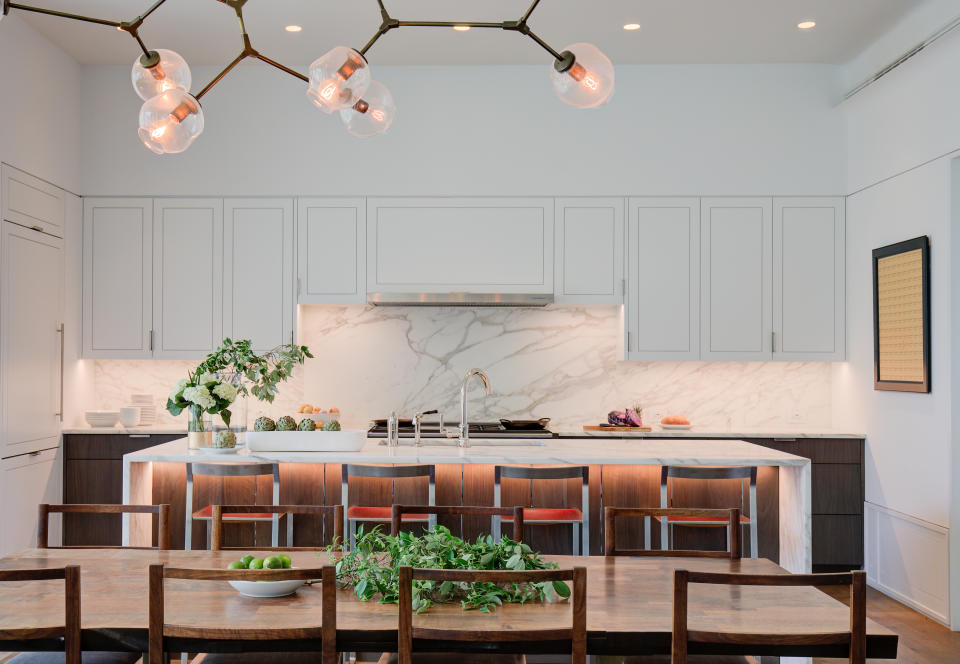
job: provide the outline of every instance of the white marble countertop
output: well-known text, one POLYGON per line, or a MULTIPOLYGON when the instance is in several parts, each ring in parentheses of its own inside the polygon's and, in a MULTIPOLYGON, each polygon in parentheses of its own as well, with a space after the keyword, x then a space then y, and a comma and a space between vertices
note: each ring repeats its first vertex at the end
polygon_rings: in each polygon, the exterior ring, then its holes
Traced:
POLYGON ((62 434, 66 435, 79 434, 108 435, 112 434, 119 435, 142 434, 175 434, 186 435, 186 431, 185 427, 179 426, 158 426, 149 425, 126 428, 121 426, 107 427, 70 427, 62 429, 62 434))
POLYGON ((808 459, 738 440, 628 440, 608 439, 601 443, 570 439, 540 439, 536 445, 523 445, 515 440, 507 440, 508 445, 479 445, 463 450, 455 447, 435 446, 389 448, 379 444, 380 439, 370 439, 359 452, 253 452, 243 448, 235 454, 213 454, 188 449, 185 438, 124 455, 125 463, 202 461, 206 462, 273 461, 285 463, 413 463, 458 464, 609 465, 724 465, 803 466, 810 464, 808 459))
POLYGON ((622 428, 612 428, 608 431, 561 430, 553 432, 561 438, 601 437, 606 438, 642 438, 646 437, 667 438, 728 438, 732 439, 755 438, 785 438, 789 439, 800 438, 857 439, 866 438, 864 434, 829 429, 807 430, 783 428, 767 429, 740 428, 728 431, 715 430, 693 426, 688 430, 665 430, 654 424, 652 431, 633 431, 622 428))

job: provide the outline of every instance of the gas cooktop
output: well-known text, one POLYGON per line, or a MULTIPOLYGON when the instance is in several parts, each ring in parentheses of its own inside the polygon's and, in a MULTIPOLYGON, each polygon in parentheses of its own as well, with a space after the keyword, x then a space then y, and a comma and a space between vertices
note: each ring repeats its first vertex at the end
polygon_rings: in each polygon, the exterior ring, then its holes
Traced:
MULTIPOLYGON (((469 425, 469 434, 471 438, 551 438, 555 435, 548 429, 515 428, 503 425, 499 422, 476 422, 469 425)), ((421 438, 443 438, 448 437, 446 432, 440 430, 440 425, 436 422, 422 422, 421 427, 421 438)), ((399 438, 414 438, 414 432, 412 421, 402 418, 399 422, 399 438)), ((368 430, 368 436, 376 438, 386 438, 387 434, 386 424, 381 424, 382 421, 375 421, 368 430)), ((453 426, 447 427, 446 431, 455 432, 457 427, 453 426)))

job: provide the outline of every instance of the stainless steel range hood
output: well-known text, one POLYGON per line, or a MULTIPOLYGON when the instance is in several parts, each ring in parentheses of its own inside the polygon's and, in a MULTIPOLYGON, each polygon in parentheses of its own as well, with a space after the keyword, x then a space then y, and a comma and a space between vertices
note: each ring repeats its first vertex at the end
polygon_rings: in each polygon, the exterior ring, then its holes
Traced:
POLYGON ((543 307, 554 302, 554 294, 492 293, 460 292, 434 293, 415 293, 381 292, 367 294, 367 302, 372 305, 383 306, 448 306, 471 307, 543 307))

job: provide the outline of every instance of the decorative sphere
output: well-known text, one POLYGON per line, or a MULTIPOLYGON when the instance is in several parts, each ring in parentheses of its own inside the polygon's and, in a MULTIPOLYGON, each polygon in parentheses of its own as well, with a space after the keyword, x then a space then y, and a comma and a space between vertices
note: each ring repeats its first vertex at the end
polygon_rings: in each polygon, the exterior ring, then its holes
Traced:
POLYGON ((567 47, 564 51, 572 53, 575 59, 572 65, 564 71, 557 71, 556 66, 550 69, 550 79, 553 90, 562 101, 576 108, 593 108, 605 105, 611 97, 614 90, 615 74, 613 64, 597 47, 587 43, 576 43, 567 47))
POLYGON ((139 135, 145 146, 157 154, 180 153, 187 149, 203 131, 204 123, 202 108, 196 98, 181 89, 170 89, 152 98, 142 105, 139 116, 139 135))
POLYGON ((351 108, 340 110, 340 117, 348 132, 355 136, 363 138, 375 136, 386 132, 392 124, 396 115, 396 108, 391 93, 384 85, 376 81, 371 81, 366 91, 358 102, 351 108))
POLYGON ((139 57, 134 63, 131 72, 131 77, 134 88, 138 95, 145 101, 150 99, 161 93, 171 89, 179 89, 189 93, 192 82, 192 77, 190 69, 184 58, 174 51, 158 48, 155 52, 159 55, 159 63, 152 67, 144 67, 139 57))
POLYGON ((317 107, 328 113, 338 110, 351 108, 366 91, 370 83, 370 70, 364 57, 356 50, 342 45, 334 48, 313 62, 309 70, 309 83, 306 95, 317 107))

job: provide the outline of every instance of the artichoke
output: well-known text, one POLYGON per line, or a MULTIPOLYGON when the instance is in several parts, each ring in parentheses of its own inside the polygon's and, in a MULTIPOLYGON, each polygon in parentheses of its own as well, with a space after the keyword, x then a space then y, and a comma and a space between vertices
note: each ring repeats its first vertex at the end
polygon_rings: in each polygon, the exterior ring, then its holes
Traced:
POLYGON ((261 416, 256 419, 254 425, 254 431, 262 432, 263 431, 273 431, 277 429, 276 424, 270 417, 261 416))
POLYGON ((237 441, 235 433, 229 430, 224 430, 216 433, 212 446, 214 448, 232 448, 236 447, 236 443, 237 441))
POLYGON ((322 430, 325 431, 340 431, 341 427, 339 422, 335 420, 327 422, 323 425, 322 430))
POLYGON ((277 420, 276 427, 276 431, 293 431, 297 429, 297 424, 295 420, 289 416, 283 416, 277 420))
POLYGON ((316 423, 313 419, 309 418, 303 418, 300 422, 298 426, 298 431, 316 431, 316 423))

